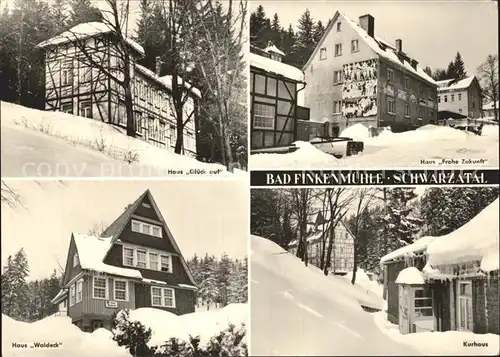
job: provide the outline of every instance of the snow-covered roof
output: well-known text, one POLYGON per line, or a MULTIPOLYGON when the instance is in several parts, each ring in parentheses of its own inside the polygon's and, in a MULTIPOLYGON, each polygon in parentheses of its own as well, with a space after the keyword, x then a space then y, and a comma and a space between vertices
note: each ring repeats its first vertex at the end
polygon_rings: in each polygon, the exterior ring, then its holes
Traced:
MULTIPOLYGON (((100 22, 89 22, 79 24, 64 32, 56 36, 38 44, 37 47, 42 48, 46 47, 84 39, 103 34, 114 32, 114 29, 110 25, 100 22)), ((125 40, 129 46, 142 55, 145 54, 144 48, 139 44, 126 36, 125 40)))
POLYGON ((279 49, 273 44, 264 49, 264 51, 268 53, 272 53, 273 52, 278 54, 282 56, 285 56, 285 53, 279 49))
POLYGON ((452 264, 459 264, 465 262, 477 260, 481 260, 487 270, 498 270, 499 232, 498 228, 499 224, 499 200, 498 198, 468 222, 456 230, 446 235, 442 236, 428 245, 427 250, 429 264, 433 266, 452 264), (496 264, 492 263, 496 255, 496 264))
POLYGON ((103 261, 112 244, 112 238, 106 238, 87 235, 78 233, 73 235, 77 250, 81 268, 85 270, 90 270, 104 273, 132 278, 137 278, 142 279, 142 276, 139 270, 119 267, 106 264, 103 261))
MULTIPOLYGON (((138 64, 135 64, 136 71, 137 70, 151 79, 161 86, 169 90, 172 90, 172 76, 168 75, 160 77, 155 74, 154 72, 143 66, 138 64)), ((178 83, 183 83, 184 81, 184 86, 187 90, 191 89, 191 93, 201 99, 201 94, 200 90, 196 88, 189 83, 185 81, 180 77, 178 75, 178 83)))
POLYGON ((471 76, 466 78, 456 81, 458 80, 453 79, 443 80, 437 82, 439 91, 455 90, 466 89, 470 86, 475 78, 475 76, 471 76))
POLYGON ((58 293, 51 301, 52 304, 55 304, 61 301, 67 296, 68 292, 67 290, 63 289, 61 289, 58 293))
POLYGON ((299 82, 304 82, 304 73, 299 69, 293 66, 253 53, 250 53, 250 66, 253 67, 258 68, 267 72, 273 73, 287 78, 299 82))
MULTIPOLYGON (((402 56, 398 56, 396 48, 380 38, 376 37, 371 37, 359 24, 352 20, 344 13, 337 11, 334 17, 334 19, 340 15, 356 32, 360 38, 364 40, 373 51, 381 57, 399 66, 403 67, 410 72, 431 84, 436 85, 436 83, 420 66, 416 65, 415 68, 410 63, 407 58, 403 58, 402 56)), ((331 21, 324 34, 308 61, 303 68, 304 71, 309 65, 313 58, 319 50, 323 41, 324 41, 332 28, 335 21, 331 21)))
POLYGON ((380 261, 382 264, 390 261, 396 259, 407 256, 410 256, 416 253, 420 253, 426 250, 428 245, 433 241, 439 237, 431 236, 426 236, 419 239, 413 243, 400 248, 382 257, 380 261))
POLYGON ((425 280, 421 271, 420 271, 415 267, 409 267, 400 271, 395 282, 397 284, 408 284, 412 285, 417 284, 424 284, 425 280))
MULTIPOLYGON (((494 108, 494 101, 492 101, 488 103, 483 106, 483 110, 493 110, 494 108)), ((496 107, 498 111, 499 108, 499 101, 496 101, 496 107)))

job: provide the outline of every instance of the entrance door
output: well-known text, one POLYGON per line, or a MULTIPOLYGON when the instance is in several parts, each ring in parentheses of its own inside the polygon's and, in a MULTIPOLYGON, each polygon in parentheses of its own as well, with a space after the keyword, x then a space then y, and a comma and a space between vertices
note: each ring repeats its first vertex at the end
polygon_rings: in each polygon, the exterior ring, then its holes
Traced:
POLYGON ((104 326, 103 321, 99 320, 93 320, 92 323, 92 331, 94 331, 100 328, 103 328, 104 326))
POLYGON ((406 334, 409 333, 409 310, 410 306, 409 295, 409 286, 399 285, 399 297, 398 301, 399 305, 399 329, 402 334, 406 334))
POLYGON ((469 281, 458 281, 457 293, 457 315, 458 329, 464 331, 473 331, 473 325, 472 302, 472 283, 469 281))

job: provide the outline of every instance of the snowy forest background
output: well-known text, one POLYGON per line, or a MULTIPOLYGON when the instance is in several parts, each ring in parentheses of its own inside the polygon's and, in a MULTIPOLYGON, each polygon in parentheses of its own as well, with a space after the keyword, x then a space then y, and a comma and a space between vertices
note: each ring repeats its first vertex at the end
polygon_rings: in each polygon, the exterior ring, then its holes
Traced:
MULTIPOLYGON (((321 20, 315 21, 312 17, 309 10, 305 9, 296 24, 282 24, 277 13, 270 16, 265 11, 264 6, 259 5, 255 11, 250 14, 250 44, 261 49, 267 48, 269 40, 285 53, 284 62, 301 69, 305 64, 322 37, 331 19, 325 24, 321 20)), ((498 55, 493 51, 477 69, 475 74, 468 74, 477 76, 482 88, 485 101, 498 101, 498 55)), ((465 68, 465 64, 458 50, 448 64, 440 68, 425 67, 424 71, 436 81, 450 79, 462 79, 468 76, 465 68)))
MULTIPOLYGON (((299 240, 297 256, 308 264, 306 234, 307 218, 319 211, 332 213, 326 229, 336 226, 341 219, 354 235, 354 269, 352 283, 355 283, 357 267, 380 275, 380 258, 393 250, 412 243, 424 236, 438 236, 450 233, 466 223, 499 196, 499 188, 473 188, 469 187, 445 188, 433 188, 426 188, 422 193, 415 188, 364 188, 356 189, 340 188, 318 189, 251 189, 251 233, 271 240, 286 249, 289 242, 295 239, 299 240)), ((327 274, 327 269, 324 262, 330 260, 332 249, 332 242, 325 236, 320 268, 327 274)))
MULTIPOLYGON (((114 29, 115 22, 124 24, 122 36, 131 37, 143 47, 147 55, 138 63, 155 72, 155 58, 159 55, 161 62, 160 75, 179 76, 201 90, 202 96, 199 113, 197 147, 199 161, 219 162, 230 168, 236 164, 246 169, 247 135, 247 104, 246 65, 243 59, 244 48, 247 35, 246 18, 246 1, 230 0, 223 3, 217 0, 199 0, 187 2, 183 0, 105 0, 98 2, 91 0, 0 0, 0 82, 0 100, 16 103, 31 108, 44 109, 44 90, 45 78, 43 53, 36 45, 65 31, 78 24, 93 21, 105 22, 114 29), (138 7, 137 20, 127 12, 138 7), (109 19, 112 9, 121 13, 114 19, 109 19), (191 22, 200 25, 195 29, 187 24, 191 22)), ((182 98, 183 84, 174 80, 172 87, 177 125, 184 125, 190 118, 182 118, 182 98)), ((131 127, 133 114, 127 103, 127 127, 131 127)), ((126 132, 131 136, 135 135, 134 130, 126 132)))
MULTIPOLYGON (((46 278, 34 280, 27 280, 30 274, 29 265, 29 259, 22 248, 13 256, 9 256, 3 268, 0 279, 1 285, 1 313, 19 321, 32 322, 57 313, 58 307, 50 302, 57 294, 61 288, 61 283, 63 272, 61 267, 46 278)), ((248 303, 248 279, 247 258, 240 260, 231 258, 225 254, 218 258, 208 254, 203 257, 193 256, 187 263, 198 286, 197 298, 198 302, 198 309, 209 310, 218 309, 232 303, 248 303)))

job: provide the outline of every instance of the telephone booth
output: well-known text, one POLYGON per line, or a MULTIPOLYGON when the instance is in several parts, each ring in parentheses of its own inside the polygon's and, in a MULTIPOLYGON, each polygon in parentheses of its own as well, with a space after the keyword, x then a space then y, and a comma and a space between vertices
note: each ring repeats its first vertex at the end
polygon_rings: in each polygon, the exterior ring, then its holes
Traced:
POLYGON ((416 267, 410 267, 402 270, 399 274, 396 280, 396 284, 398 284, 399 296, 399 329, 402 334, 427 331, 434 331, 434 321, 432 305, 432 291, 429 286, 425 281, 421 272, 416 267))

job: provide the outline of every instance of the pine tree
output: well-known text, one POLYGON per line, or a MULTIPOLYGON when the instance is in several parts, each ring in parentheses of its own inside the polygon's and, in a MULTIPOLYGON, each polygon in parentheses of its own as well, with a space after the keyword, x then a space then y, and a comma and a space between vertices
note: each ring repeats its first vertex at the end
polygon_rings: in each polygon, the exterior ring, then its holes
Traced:
POLYGON ((15 300, 13 294, 13 279, 12 275, 13 271, 13 267, 12 256, 8 255, 7 264, 3 267, 3 271, 1 277, 1 308, 2 314, 13 317, 13 315, 15 300))
POLYGON ((446 72, 447 79, 454 79, 458 76, 454 61, 451 61, 449 64, 447 69, 446 72))
POLYGON ((102 14, 99 9, 92 5, 91 0, 70 0, 70 13, 69 26, 72 27, 79 24, 84 23, 96 21, 98 22, 102 21, 102 14))
POLYGON ((271 22, 271 34, 270 39, 274 45, 280 49, 282 48, 282 29, 280 23, 279 18, 277 13, 275 13, 271 22))
POLYGON ((57 33, 61 33, 66 30, 68 26, 69 16, 67 7, 69 2, 66 0, 54 0, 50 7, 50 13, 56 27, 57 33))
POLYGON ((298 23, 298 31, 295 46, 298 55, 297 60, 298 61, 297 65, 302 66, 306 63, 313 51, 315 46, 314 31, 315 25, 313 20, 308 9, 307 8, 301 16, 298 23))
POLYGON ((28 321, 29 317, 29 288, 26 279, 29 274, 29 268, 27 258, 23 248, 15 254, 13 259, 9 256, 2 275, 2 312, 8 316, 17 320, 24 321, 28 321))
POLYGON ((251 45, 255 46, 259 48, 265 48, 267 45, 271 37, 271 27, 269 18, 266 17, 266 14, 262 5, 259 5, 255 12, 252 12, 250 16, 250 37, 251 45))
POLYGON ((212 304, 216 303, 219 297, 219 290, 217 285, 217 281, 214 266, 214 258, 208 256, 208 253, 203 260, 200 273, 202 280, 198 287, 199 288, 198 292, 203 304, 206 304, 208 310, 212 304))
POLYGON ((322 23, 320 19, 316 24, 314 28, 314 33, 313 35, 315 46, 318 44, 323 35, 325 31, 325 28, 322 23))
POLYGON ((428 66, 427 65, 424 69, 424 72, 431 77, 432 77, 432 71, 430 67, 428 66))
POLYGON ((466 77, 467 75, 465 68, 465 65, 462 59, 460 52, 457 52, 457 53, 454 60, 454 68, 455 74, 457 79, 462 79, 466 77))
POLYGON ((283 31, 282 38, 282 50, 285 54, 285 57, 283 59, 284 62, 290 64, 294 64, 296 63, 295 59, 296 57, 295 46, 294 46, 296 39, 295 33, 291 24, 290 24, 287 30, 283 31))

